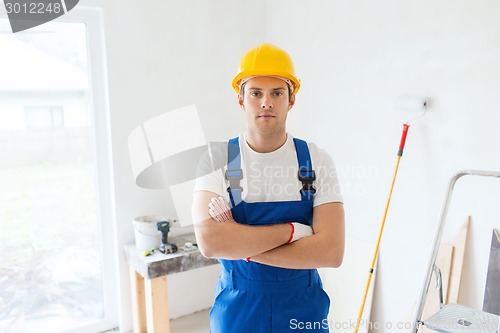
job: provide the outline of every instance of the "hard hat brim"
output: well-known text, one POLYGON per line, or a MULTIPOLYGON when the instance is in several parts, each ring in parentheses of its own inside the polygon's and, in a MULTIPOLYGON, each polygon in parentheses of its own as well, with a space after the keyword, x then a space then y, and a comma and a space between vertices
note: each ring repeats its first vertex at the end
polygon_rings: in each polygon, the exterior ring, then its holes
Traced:
POLYGON ((283 78, 286 82, 286 80, 290 80, 292 84, 293 89, 291 93, 295 95, 300 89, 300 80, 295 76, 288 73, 284 73, 274 72, 272 73, 256 71, 254 72, 248 72, 248 71, 244 73, 242 72, 235 76, 232 82, 232 86, 236 93, 239 94, 240 90, 241 83, 243 79, 252 77, 274 77, 283 78))

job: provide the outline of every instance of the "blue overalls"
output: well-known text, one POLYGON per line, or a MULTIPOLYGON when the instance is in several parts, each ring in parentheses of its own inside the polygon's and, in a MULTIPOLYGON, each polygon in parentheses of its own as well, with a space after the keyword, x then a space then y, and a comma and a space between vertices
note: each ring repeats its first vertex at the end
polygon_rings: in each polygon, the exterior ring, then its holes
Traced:
MULTIPOLYGON (((270 333, 309 332, 328 332, 328 323, 327 318, 330 302, 329 298, 322 288, 322 283, 316 269, 287 269, 241 260, 228 260, 220 259, 222 270, 215 290, 216 298, 210 314, 211 333, 270 333)), ((230 185, 228 189, 234 218, 238 223, 253 225, 265 225, 290 222, 296 222, 312 225, 313 199, 315 189, 312 185, 315 178, 307 143, 298 139, 294 139, 299 167, 298 176, 303 185, 300 201, 261 202, 249 203, 242 200, 240 182, 243 177, 238 138, 229 140, 228 155, 228 168, 226 175, 230 185)))

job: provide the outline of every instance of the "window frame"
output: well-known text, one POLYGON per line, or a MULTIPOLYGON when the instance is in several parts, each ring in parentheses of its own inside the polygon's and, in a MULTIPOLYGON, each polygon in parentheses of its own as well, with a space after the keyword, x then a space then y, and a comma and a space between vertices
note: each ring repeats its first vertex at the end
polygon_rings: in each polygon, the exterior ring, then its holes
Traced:
POLYGON ((119 307, 117 266, 118 258, 116 247, 117 239, 115 210, 111 144, 110 115, 109 109, 107 73, 103 16, 102 8, 97 8, 78 5, 69 12, 55 20, 62 22, 80 22, 86 24, 87 40, 87 51, 89 67, 90 87, 90 98, 93 111, 91 114, 94 131, 94 144, 96 156, 96 168, 98 195, 98 208, 100 219, 100 226, 101 270, 103 274, 103 283, 104 317, 101 321, 66 333, 100 332, 118 327, 118 311, 119 307))
MULTIPOLYGON (((97 195, 97 206, 99 219, 98 230, 100 249, 102 281, 103 285, 104 318, 79 327, 62 331, 59 333, 76 333, 101 332, 115 330, 119 325, 119 290, 117 240, 117 231, 112 161, 110 120, 107 73, 103 16, 102 8, 78 5, 52 22, 59 22, 82 23, 86 25, 87 47, 87 52, 89 67, 89 89, 91 110, 90 114, 93 131, 93 141, 96 165, 95 167, 97 195)), ((6 12, 1 7, 0 12, 0 18, 7 18, 6 12)))

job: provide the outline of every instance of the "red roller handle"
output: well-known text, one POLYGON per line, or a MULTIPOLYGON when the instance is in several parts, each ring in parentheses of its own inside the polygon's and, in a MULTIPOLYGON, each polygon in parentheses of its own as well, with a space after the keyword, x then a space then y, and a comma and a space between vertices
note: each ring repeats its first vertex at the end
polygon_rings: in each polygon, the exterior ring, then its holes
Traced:
POLYGON ((399 148, 398 152, 398 156, 402 156, 405 144, 408 131, 409 125, 407 124, 403 124, 403 130, 402 134, 399 148))

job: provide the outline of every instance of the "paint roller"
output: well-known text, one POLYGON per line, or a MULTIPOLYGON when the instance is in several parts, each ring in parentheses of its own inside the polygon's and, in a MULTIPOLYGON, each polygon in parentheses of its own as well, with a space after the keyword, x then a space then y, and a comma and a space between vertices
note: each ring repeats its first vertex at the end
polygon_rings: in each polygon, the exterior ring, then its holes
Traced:
POLYGON ((408 124, 410 123, 410 119, 414 120, 423 116, 424 116, 429 106, 429 99, 425 97, 415 96, 400 96, 395 99, 394 104, 394 109, 398 114, 401 121, 408 124))
POLYGON ((360 325, 364 310, 365 305, 371 282, 376 262, 378 256, 379 248, 382 236, 391 199, 394 186, 398 171, 401 158, 403 154, 404 149, 408 131, 409 127, 409 123, 404 123, 400 143, 397 155, 397 161, 394 173, 391 184, 388 198, 386 203, 385 210, 383 216, 381 225, 378 236, 374 253, 369 271, 368 279, 366 285, 364 294, 356 323, 355 330, 354 332, 357 333, 360 325))
POLYGON ((381 225, 378 236, 374 253, 369 271, 369 275, 367 281, 355 328, 355 333, 358 332, 363 314, 367 296, 368 294, 379 250, 381 239, 385 225, 386 219, 399 166, 401 158, 403 154, 409 127, 409 114, 411 114, 413 119, 423 116, 429 106, 429 99, 424 97, 412 96, 400 96, 395 100, 394 105, 395 110, 406 118, 406 122, 404 123, 398 151, 396 165, 391 184, 389 193, 384 212, 381 225))

